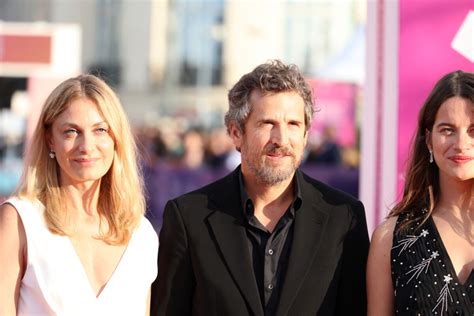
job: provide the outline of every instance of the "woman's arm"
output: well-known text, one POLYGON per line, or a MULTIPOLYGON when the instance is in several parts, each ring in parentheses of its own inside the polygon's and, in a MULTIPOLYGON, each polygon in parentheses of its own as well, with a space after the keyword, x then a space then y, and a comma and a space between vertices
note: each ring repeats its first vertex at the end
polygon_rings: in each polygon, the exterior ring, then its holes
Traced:
POLYGON ((396 222, 396 217, 391 217, 383 223, 374 231, 371 242, 367 266, 367 285, 368 307, 368 316, 382 316, 394 314, 394 295, 391 274, 391 268, 390 255, 392 246, 393 232, 396 222))
POLYGON ((21 220, 15 208, 9 204, 2 204, 0 207, 0 264, 0 315, 16 315, 20 286, 25 269, 26 259, 26 234, 21 220))
POLYGON ((150 305, 151 291, 151 287, 148 292, 146 303, 146 311, 145 315, 148 316, 150 315, 150 305))

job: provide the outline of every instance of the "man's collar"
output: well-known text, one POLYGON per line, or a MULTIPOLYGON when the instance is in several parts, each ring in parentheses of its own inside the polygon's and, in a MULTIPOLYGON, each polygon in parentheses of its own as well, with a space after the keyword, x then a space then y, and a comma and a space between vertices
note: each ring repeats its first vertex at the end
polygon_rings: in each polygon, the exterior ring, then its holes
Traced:
MULTIPOLYGON (((241 203, 245 216, 253 215, 253 202, 249 196, 245 188, 243 174, 240 166, 238 173, 241 203)), ((301 185, 302 177, 301 170, 300 172, 299 167, 295 172, 293 177, 294 187, 294 199, 292 205, 294 206, 294 210, 298 210, 300 208, 302 201, 301 185)))

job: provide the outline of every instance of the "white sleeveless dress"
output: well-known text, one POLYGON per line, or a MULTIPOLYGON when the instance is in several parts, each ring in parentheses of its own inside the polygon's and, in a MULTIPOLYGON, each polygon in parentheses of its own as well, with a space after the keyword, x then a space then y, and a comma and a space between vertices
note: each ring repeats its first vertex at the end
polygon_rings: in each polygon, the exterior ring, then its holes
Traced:
POLYGON ((12 198, 5 202, 14 206, 22 220, 25 229, 27 241, 27 265, 20 289, 17 315, 67 315, 93 316, 98 315, 145 315, 147 294, 157 274, 157 263, 158 241, 157 235, 147 219, 143 218, 140 225, 133 234, 125 251, 116 269, 98 297, 94 293, 84 269, 71 242, 67 236, 61 236, 53 234, 48 230, 43 217, 44 207, 39 201, 33 203, 27 200, 12 198))

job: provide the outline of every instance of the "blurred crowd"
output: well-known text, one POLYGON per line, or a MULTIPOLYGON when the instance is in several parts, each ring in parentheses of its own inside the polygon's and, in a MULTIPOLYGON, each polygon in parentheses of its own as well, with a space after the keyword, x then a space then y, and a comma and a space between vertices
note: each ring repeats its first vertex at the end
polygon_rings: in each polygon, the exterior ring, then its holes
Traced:
MULTIPOLYGON (((162 120, 159 126, 140 126, 135 129, 142 161, 143 172, 147 197, 147 215, 156 230, 160 230, 163 210, 168 200, 184 193, 191 191, 220 178, 232 171, 240 164, 240 154, 236 150, 225 128, 220 126, 209 128, 198 126, 183 126, 177 120, 162 120)), ((333 127, 327 127, 320 136, 310 134, 302 169, 310 175, 334 186, 355 196, 358 196, 358 153, 356 149, 340 147, 335 139, 336 131, 333 127)))
MULTIPOLYGON (((240 155, 235 148, 224 126, 218 126, 209 128, 191 125, 188 119, 182 122, 177 119, 165 118, 160 120, 158 125, 150 126, 137 126, 134 130, 141 155, 142 167, 147 197, 147 215, 156 230, 160 231, 163 208, 168 200, 184 193, 191 191, 220 178, 236 168, 240 163, 240 155)), ((302 166, 303 170, 311 176, 353 195, 358 196, 358 175, 359 153, 356 148, 341 147, 336 140, 337 129, 333 127, 326 127, 321 135, 310 134, 302 166)), ((0 201, 4 199, 11 194, 20 178, 23 166, 22 161, 23 143, 13 146, 6 146, 5 142, 0 142, 0 201)))

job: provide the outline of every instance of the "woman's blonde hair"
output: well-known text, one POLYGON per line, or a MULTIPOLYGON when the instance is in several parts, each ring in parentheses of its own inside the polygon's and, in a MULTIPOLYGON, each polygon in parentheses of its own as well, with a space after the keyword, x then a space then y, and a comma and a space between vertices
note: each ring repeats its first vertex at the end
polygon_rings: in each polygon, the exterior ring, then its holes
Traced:
POLYGON ((107 219, 109 230, 100 234, 99 238, 110 244, 125 244, 130 238, 131 234, 139 223, 144 213, 145 207, 142 178, 138 167, 137 150, 129 123, 118 98, 111 88, 102 80, 92 75, 83 75, 68 79, 55 88, 46 100, 26 154, 24 172, 16 193, 18 196, 32 200, 38 199, 45 205, 45 220, 51 232, 61 235, 69 235, 64 220, 66 216, 64 194, 59 181, 59 166, 56 160, 49 157, 49 149, 47 139, 50 128, 58 116, 65 111, 70 103, 79 98, 87 98, 95 103, 99 111, 109 126, 109 131, 114 141, 114 156, 112 164, 107 173, 102 177, 98 200, 98 210, 100 217, 107 219))

